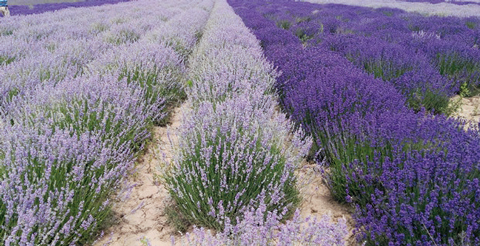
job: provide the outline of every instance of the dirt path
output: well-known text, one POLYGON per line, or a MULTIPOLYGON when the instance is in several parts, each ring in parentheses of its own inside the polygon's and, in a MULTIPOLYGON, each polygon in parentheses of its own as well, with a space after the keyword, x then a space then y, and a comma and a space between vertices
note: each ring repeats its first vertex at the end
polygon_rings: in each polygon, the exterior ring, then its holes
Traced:
POLYGON ((331 194, 321 173, 321 168, 316 164, 303 162, 303 167, 297 174, 298 180, 304 183, 300 184, 301 189, 300 189, 303 199, 300 209, 302 217, 314 216, 320 219, 324 214, 329 214, 335 222, 339 219, 344 218, 346 219, 349 232, 346 239, 347 245, 352 246, 357 245, 355 238, 353 234, 354 222, 352 215, 354 208, 350 205, 337 203, 331 194))
POLYGON ((468 121, 469 125, 478 125, 480 122, 480 95, 475 96, 467 98, 460 98, 460 96, 456 96, 451 99, 451 100, 455 102, 459 101, 460 105, 460 107, 453 115, 454 117, 458 117, 466 119, 468 121))
POLYGON ((153 134, 153 141, 148 147, 144 155, 139 158, 136 173, 129 178, 127 187, 133 187, 129 193, 128 198, 122 201, 117 201, 113 209, 115 218, 114 223, 94 245, 97 246, 105 245, 120 246, 136 246, 147 245, 147 241, 141 242, 141 239, 148 240, 149 244, 155 246, 171 245, 170 235, 174 234, 174 230, 166 223, 167 218, 164 214, 165 202, 167 201, 168 193, 164 186, 156 181, 154 173, 158 173, 157 168, 163 163, 168 162, 171 158, 171 146, 167 132, 172 132, 180 126, 181 112, 182 107, 176 109, 172 118, 171 124, 167 127, 155 127, 153 134))

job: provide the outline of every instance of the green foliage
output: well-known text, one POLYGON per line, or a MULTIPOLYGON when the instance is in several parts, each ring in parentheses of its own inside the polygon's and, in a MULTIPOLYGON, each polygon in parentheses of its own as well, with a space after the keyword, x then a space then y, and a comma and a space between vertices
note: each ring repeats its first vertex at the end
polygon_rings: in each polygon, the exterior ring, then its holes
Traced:
POLYGON ((303 42, 307 41, 312 38, 314 37, 307 35, 303 29, 302 28, 298 28, 297 30, 296 28, 295 35, 303 42))
POLYGON ((382 12, 385 16, 389 16, 389 17, 393 16, 393 12, 389 11, 382 11, 382 12))
POLYGON ((16 88, 10 88, 12 89, 8 91, 8 95, 6 99, 8 101, 6 102, 11 102, 13 98, 19 94, 20 93, 20 89, 16 88))
POLYGON ((460 89, 460 96, 465 97, 469 96, 470 95, 470 91, 468 87, 468 84, 465 82, 461 84, 460 89))
MULTIPOLYGON (((404 66, 397 66, 395 63, 388 60, 379 59, 369 61, 367 60, 363 62, 363 67, 366 72, 374 75, 375 78, 380 78, 385 81, 390 81, 393 79, 398 78, 407 72, 412 70, 414 67, 404 66)), ((349 60, 355 62, 354 58, 350 57, 349 60)))
POLYGON ((441 75, 445 75, 454 81, 460 88, 460 94, 467 97, 475 95, 479 93, 478 86, 480 79, 480 63, 470 60, 463 59, 461 56, 455 53, 449 54, 437 54, 436 61, 438 69, 441 75))
POLYGON ((289 30, 291 26, 291 22, 287 20, 281 20, 276 23, 278 27, 279 27, 285 30, 289 30))
POLYGON ((312 17, 310 16, 306 16, 304 17, 297 17, 296 16, 295 21, 298 25, 298 23, 307 22, 311 21, 312 19, 312 17))
POLYGON ((186 232, 191 225, 190 221, 186 219, 180 211, 178 205, 172 202, 169 206, 165 207, 164 211, 167 217, 167 223, 172 226, 174 227, 175 231, 183 233, 186 232))
POLYGON ((8 29, 8 27, 2 27, 4 28, 0 30, 0 36, 9 36, 13 34, 14 30, 12 29, 8 29))
POLYGON ((477 25, 477 23, 470 21, 466 21, 465 25, 469 28, 471 29, 475 29, 477 25))
POLYGON ((105 41, 107 42, 118 46, 119 45, 130 43, 134 43, 140 39, 140 34, 133 30, 126 29, 122 29, 116 33, 110 33, 110 34, 106 36, 105 41))
POLYGON ((7 65, 15 61, 16 59, 16 57, 5 56, 1 56, 0 54, 0 66, 5 65, 7 65))
POLYGON ((105 23, 98 22, 91 24, 90 32, 96 34, 98 34, 106 31, 111 27, 105 23))
POLYGON ((416 91, 407 96, 407 100, 408 106, 417 112, 424 108, 428 111, 433 112, 436 114, 441 114, 450 115, 454 110, 450 105, 450 101, 448 97, 444 95, 439 94, 427 89, 427 90, 423 92, 419 90, 416 91))

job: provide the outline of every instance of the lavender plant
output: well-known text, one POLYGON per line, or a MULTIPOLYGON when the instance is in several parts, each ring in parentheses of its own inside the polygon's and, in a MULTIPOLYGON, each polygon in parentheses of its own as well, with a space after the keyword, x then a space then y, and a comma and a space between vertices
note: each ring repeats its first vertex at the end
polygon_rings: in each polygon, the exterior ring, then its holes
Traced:
POLYGON ((296 182, 293 172, 299 163, 304 152, 308 150, 308 142, 301 140, 302 136, 298 133, 293 136, 292 144, 288 143, 289 123, 282 115, 275 115, 274 107, 257 108, 246 99, 236 98, 214 105, 209 102, 203 102, 192 112, 187 116, 183 123, 184 128, 179 132, 179 146, 174 159, 174 170, 165 179, 171 194, 179 206, 184 216, 194 224, 221 230, 225 223, 221 220, 224 216, 233 219, 241 216, 245 209, 251 206, 258 206, 256 202, 260 196, 265 196, 265 201, 269 211, 277 210, 281 212, 285 208, 291 211, 300 201, 299 194, 295 186, 296 182))
POLYGON ((93 0, 88 0, 80 2, 60 3, 52 3, 36 4, 32 6, 26 5, 14 5, 10 6, 11 11, 13 16, 18 15, 27 15, 38 14, 46 12, 55 11, 60 10, 66 8, 84 8, 96 6, 106 5, 110 5, 119 3, 123 2, 127 2, 127 0, 109 0, 105 1, 93 0))
POLYGON ((407 97, 407 102, 410 107, 418 111, 423 107, 429 110, 433 110, 438 113, 448 113, 449 97, 454 93, 449 85, 450 81, 440 76, 430 64, 428 60, 424 55, 411 52, 400 45, 387 43, 374 38, 366 38, 362 36, 348 35, 339 35, 331 38, 326 38, 325 45, 331 49, 342 54, 359 68, 363 68, 367 73, 372 74, 376 77, 392 84, 407 97))
MULTIPOLYGON (((173 49, 162 44, 156 44, 144 41, 138 43, 117 49, 112 50, 88 65, 91 74, 101 73, 104 74, 111 74, 117 77, 117 80, 126 80, 128 84, 134 85, 144 89, 144 99, 147 105, 153 105, 160 99, 165 100, 165 104, 156 109, 159 112, 167 113, 176 103, 185 98, 185 94, 182 85, 184 69, 184 63, 173 49)), ((163 119, 162 120, 154 123, 161 123, 163 119)))
POLYGON ((330 216, 325 215, 319 220, 315 217, 301 218, 298 209, 295 213, 294 217, 285 224, 280 223, 281 219, 276 213, 266 212, 266 205, 260 205, 258 209, 254 210, 252 209, 246 212, 243 220, 239 221, 234 225, 227 220, 225 230, 214 235, 210 231, 203 228, 194 228, 193 232, 186 235, 186 239, 181 240, 181 245, 242 245, 260 245, 264 246, 271 245, 319 245, 323 246, 332 245, 346 245, 345 238, 348 233, 345 219, 340 219, 337 224, 332 223, 330 216), (265 220, 265 213, 267 215, 265 220))
POLYGON ((88 132, 73 137, 67 132, 61 130, 43 129, 44 133, 38 133, 38 129, 31 129, 20 126, 12 127, 5 126, 2 130, 2 149, 5 156, 0 160, 0 165, 4 171, 0 191, 0 207, 1 237, 2 245, 59 245, 72 244, 84 242, 86 238, 91 237, 98 227, 108 214, 109 208, 108 198, 126 172, 132 164, 132 154, 126 147, 114 151, 106 147, 95 135, 88 132))
MULTIPOLYGON (((56 14, 51 19, 41 16, 36 18, 26 17, 20 21, 20 29, 7 37, 14 45, 8 50, 28 50, 27 46, 38 48, 37 50, 17 55, 7 55, 16 59, 9 64, 1 72, 5 82, 0 85, 2 98, 11 97, 12 94, 21 94, 24 89, 33 88, 39 83, 52 80, 58 82, 80 76, 85 73, 86 68, 97 59, 103 57, 111 50, 110 56, 115 50, 118 52, 122 50, 123 46, 116 48, 110 44, 103 42, 103 36, 90 31, 90 21, 100 21, 100 16, 109 16, 102 21, 114 22, 120 15, 114 11, 122 5, 118 5, 107 11, 106 7, 103 11, 89 11, 80 9, 72 10, 66 10, 56 13, 64 18, 55 23, 56 14), (30 32, 50 33, 40 40, 30 40, 30 32), (71 20, 72 16, 78 16, 79 25, 71 28, 72 24, 71 20), (36 24, 32 21, 39 21, 43 25, 36 24), (28 41, 17 42, 26 38, 28 41), (83 19, 84 15, 91 18, 83 19)), ((137 26, 147 25, 157 25, 164 22, 163 17, 168 17, 175 14, 156 7, 157 13, 163 18, 142 18, 136 20, 137 26)), ((136 5, 136 7, 145 8, 151 4, 147 2, 136 5)), ((146 29, 138 29, 142 36, 150 31, 146 29)), ((110 24, 105 31, 117 25, 110 24)), ((132 21, 127 18, 122 21, 132 21)), ((116 58, 111 56, 111 60, 116 58)))

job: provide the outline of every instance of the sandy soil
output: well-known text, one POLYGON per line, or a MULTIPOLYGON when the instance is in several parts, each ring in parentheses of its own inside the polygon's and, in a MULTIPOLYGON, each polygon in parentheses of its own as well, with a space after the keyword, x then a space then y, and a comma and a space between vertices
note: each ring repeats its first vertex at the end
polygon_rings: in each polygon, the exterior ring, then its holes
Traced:
POLYGON ((475 96, 467 98, 460 98, 460 96, 456 96, 451 99, 452 101, 457 102, 459 101, 460 105, 460 108, 453 115, 453 117, 457 117, 461 118, 466 119, 471 126, 480 124, 480 95, 475 96))
POLYGON ((354 210, 353 206, 346 204, 341 204, 335 201, 332 196, 321 173, 321 167, 314 163, 308 163, 304 162, 303 166, 297 174, 298 180, 304 182, 300 184, 300 190, 303 197, 303 201, 300 207, 302 217, 314 216, 320 219, 323 215, 328 214, 335 222, 339 219, 344 218, 346 219, 349 232, 346 239, 348 245, 357 245, 355 238, 352 231, 354 227, 354 221, 352 217, 354 210))
MULTIPOLYGON (((168 134, 180 126, 181 107, 175 110, 171 124, 167 127, 154 127, 153 140, 148 147, 145 153, 138 161, 137 171, 129 178, 127 187, 132 187, 130 192, 128 198, 123 201, 118 201, 113 209, 115 218, 114 223, 94 245, 97 246, 103 245, 122 246, 139 246, 144 245, 140 240, 146 238, 151 245, 156 246, 171 245, 170 235, 175 233, 172 227, 168 226, 166 222, 167 218, 164 213, 164 210, 168 196, 168 192, 162 184, 158 182, 155 176, 160 165, 169 161, 171 157, 171 146, 168 134)), ((175 141, 171 135, 170 140, 175 141)))

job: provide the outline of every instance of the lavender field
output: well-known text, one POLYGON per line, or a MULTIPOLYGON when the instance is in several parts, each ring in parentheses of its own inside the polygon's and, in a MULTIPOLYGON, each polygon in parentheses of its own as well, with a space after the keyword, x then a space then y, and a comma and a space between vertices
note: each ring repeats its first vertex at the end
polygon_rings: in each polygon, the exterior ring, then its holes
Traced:
POLYGON ((383 5, 321 3, 329 1, 257 0, 135 0, 27 2, 11 1, 12 16, 0 18, 0 245, 322 245, 380 245, 471 246, 480 245, 480 33, 480 17, 472 13, 480 4, 476 1, 384 1, 383 5), (443 13, 443 6, 455 6, 443 13))

